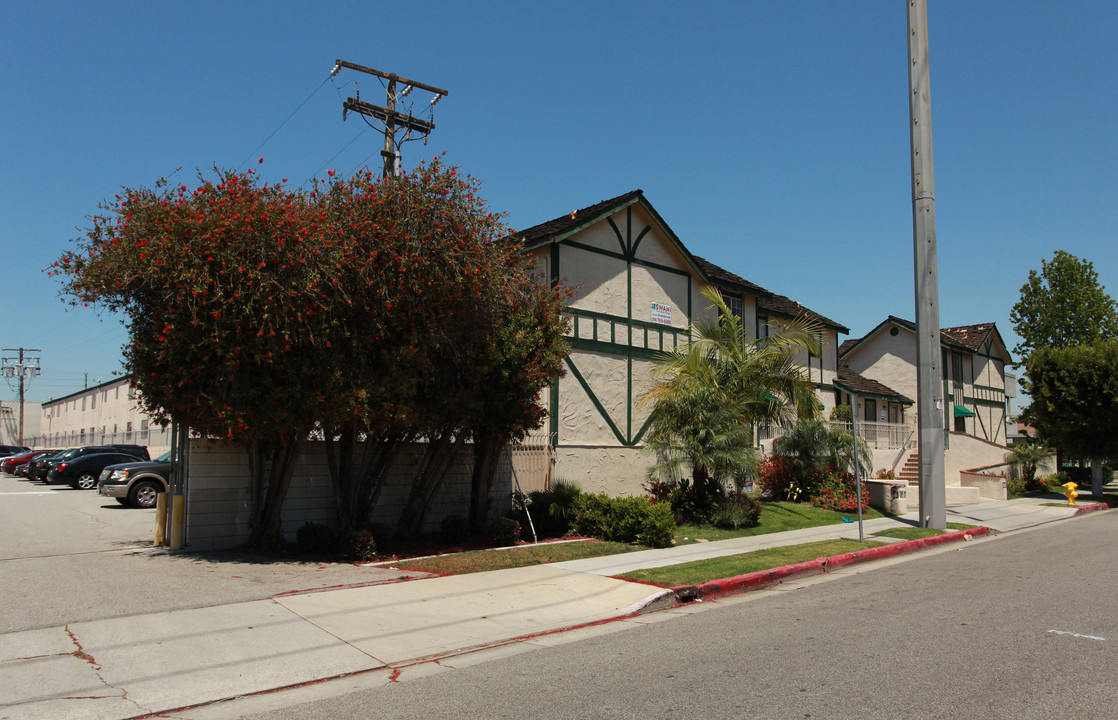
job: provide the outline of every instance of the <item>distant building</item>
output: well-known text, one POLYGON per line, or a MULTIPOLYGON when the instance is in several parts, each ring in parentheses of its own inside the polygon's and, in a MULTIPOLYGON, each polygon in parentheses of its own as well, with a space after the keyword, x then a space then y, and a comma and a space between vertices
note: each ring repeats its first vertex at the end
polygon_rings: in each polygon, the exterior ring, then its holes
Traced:
POLYGON ((0 444, 30 446, 29 439, 38 435, 39 431, 41 411, 41 405, 37 402, 23 402, 23 432, 22 443, 20 436, 20 403, 16 401, 3 401, 0 405, 0 444))
POLYGON ((135 390, 130 387, 130 376, 125 376, 42 403, 38 433, 26 444, 45 448, 57 448, 116 443, 146 445, 153 458, 171 447, 171 430, 155 425, 137 402, 135 390))

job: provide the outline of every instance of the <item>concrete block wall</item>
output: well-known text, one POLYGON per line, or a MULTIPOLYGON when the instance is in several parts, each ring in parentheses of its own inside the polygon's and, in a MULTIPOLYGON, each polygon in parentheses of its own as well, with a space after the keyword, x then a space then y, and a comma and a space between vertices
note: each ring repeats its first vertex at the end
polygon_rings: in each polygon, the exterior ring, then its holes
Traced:
MULTIPOLYGON (((186 547, 197 550, 235 548, 245 543, 249 535, 250 498, 247 454, 240 445, 226 440, 191 440, 189 475, 186 494, 186 547)), ((287 541, 294 543, 297 530, 308 521, 334 525, 336 521, 334 497, 323 442, 309 442, 299 458, 282 514, 282 525, 287 541)), ((440 520, 449 515, 467 516, 472 458, 471 446, 466 446, 459 454, 429 512, 425 532, 438 531, 440 520)), ((391 468, 386 486, 371 521, 396 526, 410 487, 410 480, 424 449, 418 444, 405 450, 391 468)), ((500 515, 510 508, 512 486, 510 466, 507 454, 498 469, 494 487, 491 514, 500 515)))

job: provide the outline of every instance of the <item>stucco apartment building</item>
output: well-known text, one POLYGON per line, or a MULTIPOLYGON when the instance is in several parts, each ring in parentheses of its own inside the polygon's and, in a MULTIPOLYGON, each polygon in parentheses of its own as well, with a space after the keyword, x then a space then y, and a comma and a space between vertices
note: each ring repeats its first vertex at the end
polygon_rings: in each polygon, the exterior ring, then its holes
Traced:
MULTIPOLYGON (((536 259, 540 274, 552 282, 564 281, 576 291, 568 306, 572 352, 566 360, 566 375, 545 392, 543 405, 549 409, 549 424, 534 441, 550 443, 553 453, 553 478, 575 481, 584 491, 639 495, 654 459, 641 448, 651 408, 639 402, 652 385, 652 368, 656 354, 686 342, 691 321, 716 311, 700 293, 705 286, 716 287, 732 312, 740 317, 752 340, 778 330, 781 324, 805 315, 820 327, 821 355, 804 355, 800 360, 815 387, 820 410, 826 416, 838 401, 873 394, 877 386, 847 368, 844 383, 839 372, 838 335, 850 332, 841 324, 690 252, 639 189, 520 231, 513 237, 536 259)), ((763 450, 771 445, 774 428, 758 428, 758 441, 763 450)))
MULTIPOLYGON (((1016 395, 1015 377, 1006 371, 1012 360, 994 322, 941 329, 942 407, 945 433, 945 471, 947 486, 960 485, 968 471, 1002 464, 1007 450, 1006 424, 1008 417, 1008 400, 1016 395)), ((863 337, 845 341, 839 348, 840 363, 863 376, 912 398, 917 398, 917 368, 915 323, 893 316, 888 317, 863 337)), ((917 412, 915 400, 908 411, 914 418, 917 412)))

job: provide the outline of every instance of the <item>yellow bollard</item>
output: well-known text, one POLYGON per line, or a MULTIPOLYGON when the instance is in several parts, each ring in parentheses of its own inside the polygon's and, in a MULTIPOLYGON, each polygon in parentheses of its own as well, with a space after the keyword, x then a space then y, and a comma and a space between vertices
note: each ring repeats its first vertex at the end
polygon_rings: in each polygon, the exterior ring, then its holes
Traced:
POLYGON ((166 534, 167 504, 168 494, 164 492, 157 493, 156 510, 156 517, 155 536, 153 546, 159 547, 164 545, 166 534))
POLYGON ((1069 482, 1062 485, 1061 487, 1065 488, 1069 506, 1076 506, 1076 498, 1078 497, 1078 493, 1076 492, 1077 484, 1073 482, 1069 482))
POLYGON ((184 526, 185 508, 184 495, 178 494, 173 496, 173 500, 171 518, 171 538, 170 547, 173 551, 183 548, 184 538, 184 526))

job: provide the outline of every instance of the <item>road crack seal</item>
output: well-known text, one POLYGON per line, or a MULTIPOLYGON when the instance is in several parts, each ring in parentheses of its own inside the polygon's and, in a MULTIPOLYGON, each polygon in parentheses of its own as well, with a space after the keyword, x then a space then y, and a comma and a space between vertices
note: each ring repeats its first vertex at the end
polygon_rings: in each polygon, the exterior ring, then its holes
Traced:
MULTIPOLYGON (((120 698, 134 705, 137 709, 150 714, 151 710, 143 706, 128 696, 127 690, 115 687, 105 679, 102 673, 102 667, 93 656, 88 654, 75 634, 67 624, 64 629, 76 648, 70 655, 89 664, 100 682, 115 693, 119 693, 120 698)), ((105 696, 70 696, 62 699, 72 700, 103 699, 113 697, 117 695, 109 695, 105 696)))

